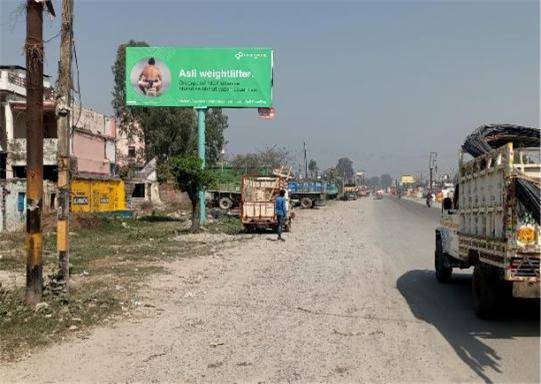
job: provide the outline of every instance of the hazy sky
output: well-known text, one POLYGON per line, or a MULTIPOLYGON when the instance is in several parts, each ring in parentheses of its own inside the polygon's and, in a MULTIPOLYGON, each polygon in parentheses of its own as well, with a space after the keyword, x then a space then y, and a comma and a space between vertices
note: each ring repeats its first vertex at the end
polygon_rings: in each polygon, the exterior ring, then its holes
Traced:
MULTIPOLYGON (((437 151, 440 170, 456 168, 458 148, 467 133, 481 124, 503 122, 539 127, 539 2, 458 2, 450 1, 414 2, 410 1, 384 2, 264 2, 213 3, 118 1, 106 2, 75 0, 75 30, 83 103, 103 112, 111 113, 112 66, 118 44, 130 39, 143 40, 154 46, 242 46, 269 47, 275 50, 274 104, 277 110, 276 118, 270 122, 257 119, 255 110, 226 110, 230 117, 230 127, 226 133, 229 153, 247 152, 277 144, 286 147, 300 158, 303 140, 307 142, 309 156, 316 159, 322 169, 334 165, 339 157, 347 156, 354 160, 354 168, 366 170, 369 175, 427 172, 429 151, 437 151)), ((25 29, 24 13, 17 17, 14 11, 23 1, 1 1, 1 63, 25 65, 22 51, 25 29)), ((58 37, 46 45, 46 73, 56 75, 59 44, 58 37)), ((43 32, 46 38, 56 35, 60 20, 47 21, 43 32)), ((60 15, 61 1, 55 0, 54 5, 60 15)))

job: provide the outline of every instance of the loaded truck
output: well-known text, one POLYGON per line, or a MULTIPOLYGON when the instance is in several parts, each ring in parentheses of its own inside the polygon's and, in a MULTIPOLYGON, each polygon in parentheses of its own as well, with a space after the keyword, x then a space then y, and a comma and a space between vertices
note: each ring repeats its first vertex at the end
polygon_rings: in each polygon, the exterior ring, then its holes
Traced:
POLYGON ((452 197, 445 197, 442 202, 441 221, 435 232, 435 268, 437 280, 442 283, 450 281, 454 267, 462 269, 473 267, 472 290, 474 310, 479 317, 488 319, 510 308, 507 304, 513 297, 539 299, 540 256, 539 195, 540 169, 539 152, 539 129, 502 125, 481 127, 467 138, 459 159, 458 183, 455 187, 452 197), (467 162, 468 153, 472 158, 467 162))
POLYGON ((343 199, 347 201, 350 200, 357 200, 359 196, 359 187, 355 184, 345 184, 343 188, 343 199))
POLYGON ((288 181, 288 194, 291 202, 304 208, 313 208, 325 204, 326 194, 326 184, 319 182, 306 182, 288 181))
POLYGON ((246 230, 250 232, 263 229, 269 229, 276 230, 278 223, 275 211, 275 200, 279 193, 282 189, 286 190, 286 204, 288 215, 285 220, 284 225, 284 231, 289 231, 291 227, 291 213, 287 188, 287 179, 279 176, 245 175, 242 177, 241 188, 240 215, 242 223, 246 230))

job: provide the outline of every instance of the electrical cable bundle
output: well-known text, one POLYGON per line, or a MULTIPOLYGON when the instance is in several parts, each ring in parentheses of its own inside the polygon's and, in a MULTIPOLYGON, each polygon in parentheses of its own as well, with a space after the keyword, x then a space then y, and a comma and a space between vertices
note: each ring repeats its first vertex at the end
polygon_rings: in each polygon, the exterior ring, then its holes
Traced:
MULTIPOLYGON (((482 155, 511 142, 514 148, 525 148, 530 147, 539 148, 540 144, 540 130, 537 128, 532 128, 509 124, 493 124, 482 126, 478 128, 466 138, 462 147, 464 151, 475 157, 482 155)), ((516 194, 518 199, 526 209, 530 212, 537 223, 540 224, 540 187, 538 183, 524 178, 517 178, 515 182, 516 194)))
POLYGON ((540 130, 536 128, 525 127, 511 124, 492 124, 482 126, 478 128, 471 134, 467 137, 462 147, 464 151, 475 157, 482 155, 511 142, 515 148, 534 147, 539 147, 540 143, 540 130))

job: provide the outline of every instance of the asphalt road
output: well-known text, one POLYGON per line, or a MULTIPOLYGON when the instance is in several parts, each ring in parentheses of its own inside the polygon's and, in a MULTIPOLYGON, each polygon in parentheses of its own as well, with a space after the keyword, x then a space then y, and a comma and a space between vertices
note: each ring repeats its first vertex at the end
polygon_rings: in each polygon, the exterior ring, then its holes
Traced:
POLYGON ((394 233, 400 233, 399 238, 410 238, 412 241, 400 245, 396 242, 382 242, 382 247, 388 255, 399 254, 397 266, 399 275, 395 284, 417 318, 435 327, 445 340, 455 351, 453 358, 459 358, 468 366, 478 379, 488 382, 540 382, 539 350, 540 345, 539 332, 539 307, 537 302, 514 300, 507 317, 496 321, 484 321, 476 318, 472 311, 471 286, 471 270, 455 270, 453 281, 449 284, 438 284, 435 280, 433 269, 433 258, 434 240, 433 229, 439 220, 440 212, 436 208, 429 209, 415 202, 396 199, 388 199, 380 206, 381 216, 375 222, 381 231, 391 228, 394 233))
POLYGON ((216 254, 168 264, 170 273, 155 279, 141 298, 144 304, 132 320, 124 320, 111 327, 97 328, 84 340, 74 339, 40 352, 25 360, 0 369, 0 382, 257 382, 264 383, 287 382, 539 382, 539 306, 514 303, 508 318, 490 322, 477 319, 471 310, 470 273, 459 273, 451 284, 439 285, 432 272, 434 231, 440 211, 409 201, 390 199, 378 200, 364 199, 350 202, 335 202, 321 209, 300 211, 284 243, 275 241, 274 235, 262 235, 230 248, 226 244, 231 239, 201 235, 201 242, 216 242, 216 254))

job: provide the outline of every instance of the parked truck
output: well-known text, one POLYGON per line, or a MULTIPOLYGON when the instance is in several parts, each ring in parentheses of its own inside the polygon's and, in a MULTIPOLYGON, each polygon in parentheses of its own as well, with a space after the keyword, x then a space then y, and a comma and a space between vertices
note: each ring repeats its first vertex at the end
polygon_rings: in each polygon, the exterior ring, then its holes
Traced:
POLYGON ((275 211, 275 200, 281 189, 286 190, 286 205, 288 213, 284 223, 284 230, 289 231, 291 227, 291 213, 288 194, 287 193, 287 181, 284 177, 278 176, 243 175, 241 185, 241 192, 240 213, 241 221, 246 230, 250 232, 260 229, 269 229, 276 230, 278 223, 275 211))
POLYGON ((472 282, 473 306, 477 315, 482 318, 490 318, 510 307, 505 305, 513 297, 539 299, 540 258, 539 193, 540 172, 539 151, 539 130, 537 130, 537 141, 526 138, 526 144, 536 143, 535 148, 527 148, 520 144, 520 132, 529 132, 529 136, 535 136, 535 130, 518 131, 519 138, 513 138, 513 130, 500 131, 493 127, 479 132, 481 136, 493 137, 484 142, 498 148, 492 149, 485 145, 466 146, 475 157, 465 162, 465 150, 460 154, 458 182, 451 197, 444 197, 442 204, 441 223, 435 232, 435 268, 437 281, 444 283, 451 279, 453 268, 465 268, 474 267, 472 282), (502 145, 507 137, 511 142, 502 145))
POLYGON ((326 184, 319 182, 308 182, 288 181, 288 194, 292 203, 303 208, 314 208, 318 206, 324 205, 326 198, 326 184))

